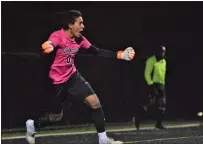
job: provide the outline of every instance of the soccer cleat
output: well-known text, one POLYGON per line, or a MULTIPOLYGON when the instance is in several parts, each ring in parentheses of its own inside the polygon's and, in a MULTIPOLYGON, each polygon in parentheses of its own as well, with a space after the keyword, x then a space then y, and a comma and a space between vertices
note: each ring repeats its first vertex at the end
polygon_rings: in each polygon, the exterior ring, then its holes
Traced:
POLYGON ((168 129, 165 127, 161 124, 157 124, 156 123, 155 128, 160 129, 168 129))
POLYGON ((123 142, 121 141, 114 141, 114 139, 110 138, 105 139, 107 140, 99 140, 99 144, 123 144, 123 142))
POLYGON ((29 144, 35 144, 35 132, 36 134, 35 130, 34 121, 30 119, 26 121, 26 132, 27 130, 26 135, 26 139, 29 144))

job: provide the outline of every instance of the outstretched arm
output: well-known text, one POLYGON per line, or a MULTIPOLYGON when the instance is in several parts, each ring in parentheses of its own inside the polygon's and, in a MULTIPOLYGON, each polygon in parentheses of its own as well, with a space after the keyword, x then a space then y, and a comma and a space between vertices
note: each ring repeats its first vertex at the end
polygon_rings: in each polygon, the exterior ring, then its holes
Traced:
POLYGON ((82 53, 86 53, 94 55, 103 57, 114 58, 121 59, 129 61, 133 59, 135 55, 135 52, 133 48, 129 47, 127 48, 123 51, 114 52, 112 51, 101 49, 98 48, 93 45, 92 45, 87 49, 85 49, 81 48, 80 51, 82 53))

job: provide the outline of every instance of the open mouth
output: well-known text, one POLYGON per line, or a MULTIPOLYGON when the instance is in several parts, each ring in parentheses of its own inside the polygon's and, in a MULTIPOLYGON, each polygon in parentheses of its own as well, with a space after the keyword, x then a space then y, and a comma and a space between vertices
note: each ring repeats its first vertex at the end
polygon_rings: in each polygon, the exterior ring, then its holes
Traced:
POLYGON ((83 32, 83 30, 81 30, 77 33, 79 33, 79 36, 81 36, 83 32))

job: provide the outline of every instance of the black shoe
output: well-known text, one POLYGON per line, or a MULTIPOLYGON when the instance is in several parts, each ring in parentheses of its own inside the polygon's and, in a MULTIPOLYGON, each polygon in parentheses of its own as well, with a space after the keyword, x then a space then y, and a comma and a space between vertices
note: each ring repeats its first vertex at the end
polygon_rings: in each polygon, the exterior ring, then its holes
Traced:
POLYGON ((160 129, 164 130, 162 129, 168 129, 161 124, 157 124, 156 123, 155 128, 160 129))

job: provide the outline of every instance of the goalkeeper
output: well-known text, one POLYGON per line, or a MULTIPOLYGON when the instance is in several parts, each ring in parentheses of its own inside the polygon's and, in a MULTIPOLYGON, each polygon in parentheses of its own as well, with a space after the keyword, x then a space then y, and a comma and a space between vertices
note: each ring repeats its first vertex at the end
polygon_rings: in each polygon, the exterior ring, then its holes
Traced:
POLYGON ((99 144, 122 144, 123 142, 119 141, 115 141, 112 139, 108 138, 105 129, 105 119, 101 105, 98 97, 90 85, 80 74, 77 70, 74 63, 74 58, 78 51, 84 51, 90 54, 103 57, 119 59, 130 61, 134 58, 135 53, 133 48, 129 47, 122 51, 114 52, 98 48, 92 45, 81 33, 85 28, 81 12, 75 10, 71 10, 65 14, 63 28, 52 33, 47 41, 42 44, 42 49, 44 53, 49 54, 56 52, 54 60, 50 68, 49 76, 52 80, 55 90, 55 95, 52 99, 51 104, 52 104, 50 112, 36 120, 32 120, 30 119, 26 121, 27 131, 26 137, 28 142, 31 144, 35 144, 35 139, 34 135, 35 131, 35 127, 39 127, 46 124, 61 120, 63 116, 63 111, 62 104, 68 95, 72 96, 78 99, 83 101, 91 108, 92 118, 94 122, 98 135, 99 140, 99 144))

